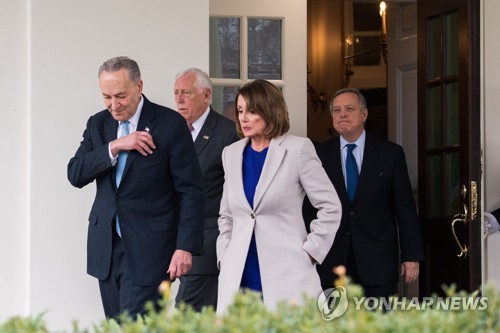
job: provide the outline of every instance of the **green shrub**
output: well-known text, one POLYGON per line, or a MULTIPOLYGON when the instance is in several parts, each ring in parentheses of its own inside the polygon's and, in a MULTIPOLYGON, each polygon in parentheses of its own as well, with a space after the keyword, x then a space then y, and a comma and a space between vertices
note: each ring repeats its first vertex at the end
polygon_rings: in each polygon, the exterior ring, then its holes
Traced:
MULTIPOLYGON (((500 293, 491 286, 485 286, 483 296, 487 298, 487 307, 482 310, 442 310, 435 306, 408 309, 409 302, 405 305, 404 310, 398 309, 388 311, 376 310, 368 310, 363 307, 356 309, 355 297, 361 297, 362 293, 359 287, 348 283, 344 280, 337 285, 344 285, 349 302, 347 310, 343 315, 330 321, 324 320, 318 308, 316 299, 307 299, 301 307, 292 302, 280 304, 275 311, 268 311, 263 304, 259 294, 251 292, 241 293, 237 295, 233 304, 224 316, 218 316, 212 308, 205 309, 200 313, 196 313, 189 307, 182 306, 178 309, 169 308, 167 291, 160 311, 156 311, 152 305, 148 304, 148 315, 134 319, 124 315, 119 319, 120 323, 114 320, 104 320, 88 330, 81 330, 75 322, 73 329, 74 333, 92 332, 97 333, 182 333, 210 332, 233 333, 283 333, 306 332, 316 333, 371 332, 416 332, 420 333, 449 332, 500 332, 500 293)), ((0 333, 21 333, 48 332, 42 316, 24 318, 14 317, 0 324, 0 333)), ((478 297, 477 292, 470 295, 464 292, 457 292, 453 286, 445 289, 447 299, 462 297, 478 297)))
POLYGON ((30 332, 44 333, 48 332, 45 323, 43 319, 43 314, 38 316, 25 318, 19 317, 14 317, 10 318, 6 323, 0 324, 0 333, 18 333, 27 332, 32 333, 30 332))

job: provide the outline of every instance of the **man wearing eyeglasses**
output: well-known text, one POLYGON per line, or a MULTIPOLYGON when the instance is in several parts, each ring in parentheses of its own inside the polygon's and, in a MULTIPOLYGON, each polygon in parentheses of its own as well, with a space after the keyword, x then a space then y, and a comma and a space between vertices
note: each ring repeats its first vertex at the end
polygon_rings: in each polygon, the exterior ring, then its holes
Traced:
POLYGON ((236 133, 234 122, 221 115, 211 108, 212 92, 212 84, 207 74, 199 69, 191 68, 177 74, 174 86, 174 94, 178 112, 186 119, 187 125, 190 129, 203 176, 203 181, 205 188, 205 207, 204 242, 202 254, 193 256, 192 267, 188 274, 181 277, 179 289, 176 299, 177 305, 183 302, 192 306, 196 311, 200 311, 204 306, 211 306, 215 309, 217 302, 218 276, 219 272, 216 263, 216 240, 219 234, 218 227, 219 208, 223 190, 224 174, 221 157, 223 148, 239 139, 236 133))

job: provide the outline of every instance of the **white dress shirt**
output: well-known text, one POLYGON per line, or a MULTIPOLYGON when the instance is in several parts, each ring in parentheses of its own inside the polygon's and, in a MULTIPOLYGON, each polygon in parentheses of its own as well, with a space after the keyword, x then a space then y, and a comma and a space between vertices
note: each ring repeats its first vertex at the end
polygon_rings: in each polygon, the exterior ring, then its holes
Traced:
MULTIPOLYGON (((342 169, 345 181, 346 183, 346 167, 345 167, 348 149, 346 145, 352 143, 356 144, 356 148, 352 151, 355 158, 358 169, 358 173, 360 173, 363 159, 365 142, 366 138, 366 134, 364 129, 362 133, 359 137, 355 142, 349 142, 345 140, 341 135, 340 138, 341 156, 342 164, 342 169)), ((347 182, 346 185, 347 188, 347 182)))
POLYGON ((192 125, 194 129, 191 132, 192 137, 193 139, 193 143, 196 139, 196 138, 200 132, 201 128, 202 128, 204 123, 208 116, 210 109, 210 105, 201 116, 195 121, 190 125, 192 125))
MULTIPOLYGON (((128 118, 129 124, 128 123, 129 134, 131 134, 136 131, 142 110, 143 104, 144 104, 144 100, 142 96, 141 95, 141 99, 136 111, 133 116, 129 119, 128 118)), ((111 152, 110 143, 108 145, 108 151, 113 167, 117 162, 118 154, 114 157, 111 152)), ((117 129, 117 138, 120 138, 122 133, 121 124, 119 121, 119 125, 117 129)))

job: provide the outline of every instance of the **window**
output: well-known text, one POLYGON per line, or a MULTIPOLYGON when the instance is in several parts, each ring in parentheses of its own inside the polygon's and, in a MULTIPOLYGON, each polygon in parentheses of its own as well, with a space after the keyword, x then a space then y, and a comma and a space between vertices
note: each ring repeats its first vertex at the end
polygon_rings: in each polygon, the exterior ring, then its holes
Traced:
POLYGON ((283 87, 284 83, 282 77, 282 20, 278 18, 221 17, 210 17, 210 65, 209 74, 214 86, 212 105, 219 112, 229 118, 234 120, 234 103, 238 88, 246 82, 253 79, 264 79, 269 80, 279 87, 283 87))
POLYGON ((386 86, 386 68, 382 50, 383 34, 382 36, 383 24, 380 12, 380 2, 373 2, 350 0, 344 0, 344 40, 342 41, 344 46, 344 70, 345 76, 343 85, 361 88, 377 88, 386 86))
POLYGON ((349 34, 352 34, 352 50, 353 54, 360 54, 368 51, 368 53, 353 58, 353 66, 377 66, 381 64, 381 56, 380 52, 369 52, 369 51, 379 49, 380 45, 381 25, 381 18, 379 14, 379 3, 360 3, 354 2, 352 5, 352 12, 350 6, 346 6, 352 13, 352 20, 349 25, 345 27, 349 34))

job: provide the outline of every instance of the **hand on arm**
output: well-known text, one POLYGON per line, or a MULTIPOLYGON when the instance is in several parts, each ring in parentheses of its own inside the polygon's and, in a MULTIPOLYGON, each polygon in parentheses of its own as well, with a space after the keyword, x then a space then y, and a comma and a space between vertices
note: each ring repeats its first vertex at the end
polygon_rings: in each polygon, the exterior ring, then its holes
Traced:
POLYGON ((113 156, 116 156, 119 152, 124 151, 129 151, 136 150, 145 157, 149 154, 153 154, 153 150, 156 149, 153 139, 150 133, 143 131, 135 131, 135 132, 117 139, 110 143, 110 149, 113 156))

